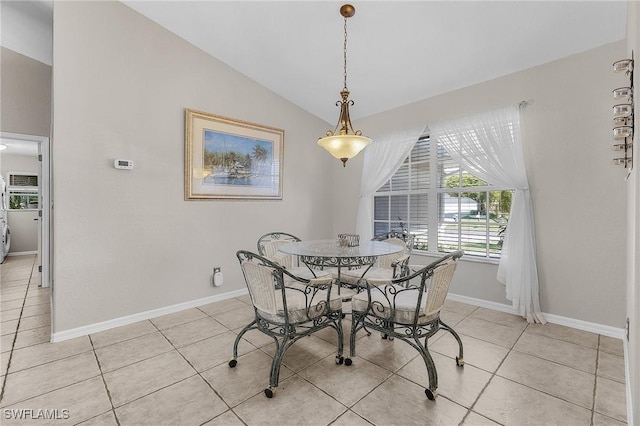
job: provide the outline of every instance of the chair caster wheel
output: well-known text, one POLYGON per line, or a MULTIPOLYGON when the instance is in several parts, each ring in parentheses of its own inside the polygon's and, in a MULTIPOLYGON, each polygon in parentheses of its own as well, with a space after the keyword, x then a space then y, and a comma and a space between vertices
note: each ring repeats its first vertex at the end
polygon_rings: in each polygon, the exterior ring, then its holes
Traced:
POLYGON ((350 358, 346 358, 344 361, 344 365, 349 366, 353 365, 352 364, 352 360, 350 358))
POLYGON ((382 333, 381 338, 386 340, 388 337, 388 335, 387 334, 383 334, 382 333))
POLYGON ((336 364, 341 365, 345 362, 345 360, 343 356, 336 356, 336 364))
POLYGON ((428 389, 425 389, 425 393, 428 399, 433 401, 438 396, 437 389, 432 390, 428 389))
POLYGON ((464 365, 464 360, 465 359, 456 357, 456 365, 460 367, 463 367, 464 365))
POLYGON ((235 359, 231 359, 228 363, 229 367, 232 368, 236 367, 237 363, 237 360, 235 359))
POLYGON ((265 396, 268 398, 272 398, 274 396, 275 392, 275 388, 271 388, 271 387, 264 390, 265 396))

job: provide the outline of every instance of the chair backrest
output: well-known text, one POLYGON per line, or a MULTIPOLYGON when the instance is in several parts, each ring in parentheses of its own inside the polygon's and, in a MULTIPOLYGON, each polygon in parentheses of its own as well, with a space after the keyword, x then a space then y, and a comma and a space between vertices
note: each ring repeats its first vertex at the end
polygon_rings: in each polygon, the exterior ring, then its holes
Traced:
POLYGON ((449 289, 457 264, 459 257, 449 257, 443 260, 433 269, 428 288, 424 311, 425 315, 430 316, 439 313, 446 299, 449 289))
MULTIPOLYGON (((296 279, 279 265, 266 258, 252 252, 243 250, 239 250, 236 254, 239 261, 252 302, 253 306, 261 311, 272 314, 276 314, 279 308, 276 299, 284 297, 284 274, 296 279)), ((284 300, 284 308, 286 311, 286 300, 284 300)), ((301 280, 303 285, 308 280, 301 280)))
POLYGON ((331 295, 332 277, 328 277, 308 279, 300 277, 294 275, 278 264, 258 254, 243 250, 238 250, 236 254, 241 267, 253 306, 262 318, 268 321, 274 320, 268 318, 270 314, 278 317, 277 323, 290 324, 290 314, 289 309, 291 305, 294 312, 293 321, 304 322, 326 314, 331 309, 336 310, 335 307, 331 308, 331 295), (303 312, 302 321, 298 310, 303 312))
POLYGON ((293 242, 298 242, 301 240, 294 235, 282 232, 271 232, 273 233, 268 233, 259 238, 257 244, 258 253, 262 256, 286 268, 290 268, 298 266, 298 262, 297 257, 280 252, 278 250, 280 246, 293 242))
POLYGON ((440 311, 445 301, 457 264, 458 259, 462 257, 464 253, 463 251, 456 251, 446 255, 427 265, 409 275, 389 281, 389 284, 397 284, 408 289, 419 289, 422 294, 426 293, 427 298, 423 297, 419 305, 424 307, 424 314, 428 316, 434 315, 440 311))
MULTIPOLYGON (((383 241, 394 244, 401 245, 404 249, 399 252, 387 255, 379 256, 377 260, 376 266, 382 268, 392 268, 394 263, 400 259, 406 258, 405 265, 408 265, 408 260, 411 254, 414 242, 414 237, 411 233, 392 231, 373 238, 377 241, 383 241)), ((408 272, 408 268, 404 268, 405 270, 396 271, 396 277, 400 277, 406 275, 408 272)))
POLYGON ((406 231, 400 232, 402 231, 392 231, 375 236, 372 240, 383 241, 392 238, 396 238, 408 243, 409 239, 413 240, 414 235, 406 231))
POLYGON ((382 268, 391 268, 394 262, 410 253, 406 243, 402 240, 394 237, 394 238, 385 239, 384 241, 391 244, 398 245, 402 247, 402 251, 386 255, 382 255, 377 258, 376 266, 382 268))
POLYGON ((422 315, 431 319, 436 317, 444 304, 457 264, 457 260, 464 254, 463 250, 450 253, 412 273, 399 278, 389 279, 372 278, 366 279, 369 302, 377 298, 370 309, 373 315, 383 318, 396 317, 396 309, 403 310, 399 307, 415 309, 412 319, 416 324, 422 315), (386 305, 386 310, 382 307, 386 305))
POLYGON ((256 262, 251 261, 241 262, 241 266, 249 293, 253 304, 259 310, 273 314, 276 314, 276 307, 275 288, 273 276, 271 268, 266 267, 256 262))

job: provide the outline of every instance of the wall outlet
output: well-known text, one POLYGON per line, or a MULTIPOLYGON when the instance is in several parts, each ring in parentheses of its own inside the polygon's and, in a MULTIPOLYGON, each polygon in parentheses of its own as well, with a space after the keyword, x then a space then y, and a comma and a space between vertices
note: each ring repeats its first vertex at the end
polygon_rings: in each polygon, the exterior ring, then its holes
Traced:
POLYGON ((214 267, 213 270, 213 285, 216 287, 222 286, 224 279, 223 275, 221 271, 221 267, 214 267))

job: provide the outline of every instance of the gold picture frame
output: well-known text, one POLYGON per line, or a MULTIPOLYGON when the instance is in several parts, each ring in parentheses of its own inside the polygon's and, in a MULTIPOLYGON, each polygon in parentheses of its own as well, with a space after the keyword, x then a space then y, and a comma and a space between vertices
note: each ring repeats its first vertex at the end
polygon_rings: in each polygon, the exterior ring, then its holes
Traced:
POLYGON ((284 130, 189 109, 185 109, 185 200, 230 199, 265 200, 282 200, 282 179, 284 130))

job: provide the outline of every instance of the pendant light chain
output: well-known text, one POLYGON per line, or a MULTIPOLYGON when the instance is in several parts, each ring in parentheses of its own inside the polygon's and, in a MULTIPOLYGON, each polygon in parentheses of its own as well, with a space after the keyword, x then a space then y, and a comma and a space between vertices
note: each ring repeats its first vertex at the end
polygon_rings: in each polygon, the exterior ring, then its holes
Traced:
POLYGON ((344 90, 347 91, 347 38, 347 17, 345 17, 344 20, 344 47, 343 51, 344 55, 344 90))

